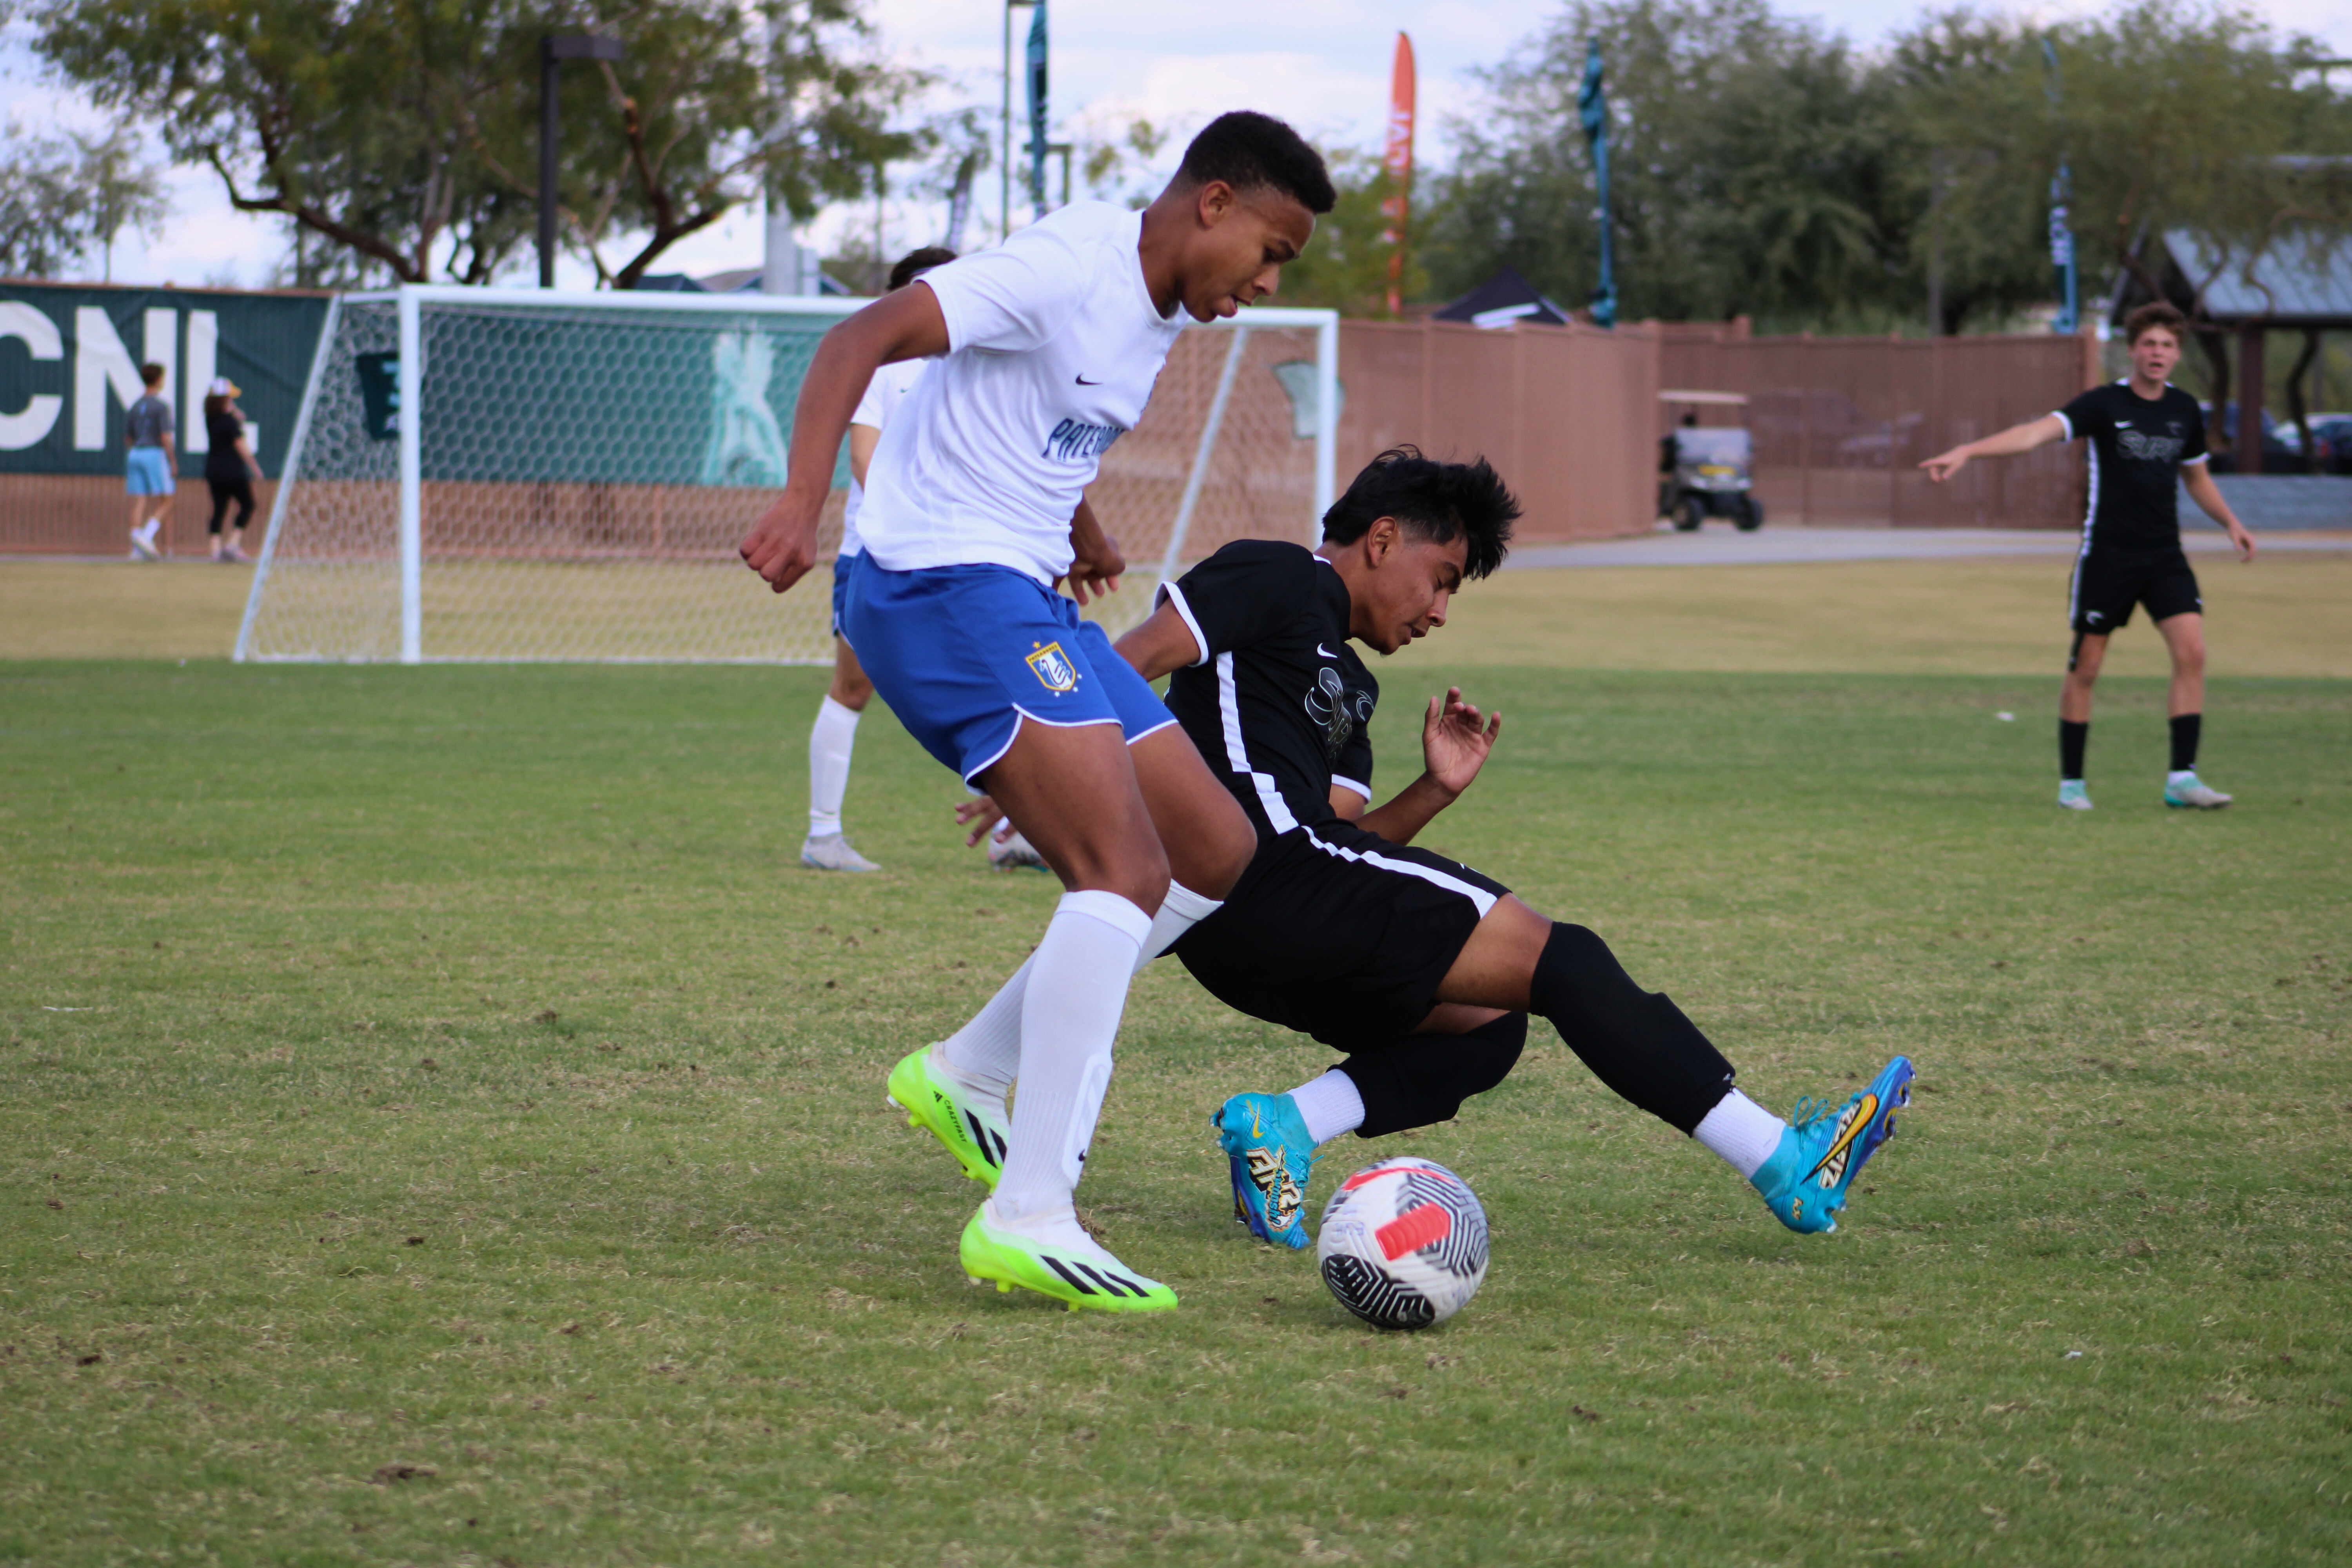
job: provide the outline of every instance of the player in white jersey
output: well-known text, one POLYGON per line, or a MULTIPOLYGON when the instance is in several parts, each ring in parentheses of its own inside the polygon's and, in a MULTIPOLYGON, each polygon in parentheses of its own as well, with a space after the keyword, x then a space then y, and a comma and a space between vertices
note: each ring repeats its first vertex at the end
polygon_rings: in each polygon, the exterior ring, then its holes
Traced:
POLYGON ((1132 972, 1213 910, 1255 851, 1255 831, 1156 696, 1055 585, 1111 586, 1124 566, 1084 501, 1103 452, 1139 420, 1184 317, 1209 321, 1268 296, 1335 199, 1322 160, 1286 124, 1260 113, 1222 115, 1191 143, 1177 176, 1144 212, 1087 201, 1061 208, 997 247, 947 265, 829 331, 802 385, 785 491, 742 542, 743 559, 781 593, 815 564, 815 529, 836 454, 862 391, 881 364, 937 356, 880 437, 858 521, 867 552, 848 590, 842 629, 877 688, 925 749, 994 797, 1068 889, 1033 955, 964 1031, 898 1064, 889 1092, 994 1191, 964 1228, 959 1254, 966 1274, 1090 1308, 1126 1311, 1172 1309, 1175 1293, 1113 1258, 1077 1226, 1072 1197, 1111 1070, 1111 1048, 1132 972), (1005 1092, 1018 1076, 1018 1113, 1005 1116, 1005 1092))
MULTIPOLYGON (((810 803, 808 834, 801 851, 801 862, 811 869, 865 872, 880 869, 848 844, 841 819, 857 723, 874 691, 841 627, 849 585, 864 549, 857 527, 866 476, 883 430, 928 363, 918 358, 884 365, 875 373, 853 415, 848 436, 852 478, 845 509, 843 539, 834 564, 832 627, 835 654, 834 677, 809 736, 810 803)), ((886 292, 896 293, 922 274, 956 258, 955 251, 929 246, 908 253, 893 267, 886 292)))

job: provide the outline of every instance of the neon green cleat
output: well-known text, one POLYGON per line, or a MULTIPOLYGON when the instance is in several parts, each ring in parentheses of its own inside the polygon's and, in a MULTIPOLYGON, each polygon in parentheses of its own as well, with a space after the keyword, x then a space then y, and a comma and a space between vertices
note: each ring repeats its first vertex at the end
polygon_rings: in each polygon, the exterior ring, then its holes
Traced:
POLYGON ((972 1283, 994 1283, 1001 1293, 1020 1287, 1066 1303, 1069 1309, 1135 1313, 1174 1310, 1180 1304, 1172 1289, 1128 1268, 1087 1237, 1070 1210, 1011 1222, 996 1216, 992 1199, 977 1209, 961 1234, 959 1258, 972 1283))
POLYGON ((930 1057, 936 1047, 925 1047, 907 1055, 894 1067, 887 1079, 887 1100, 908 1112, 909 1124, 926 1128, 954 1155, 966 1175, 992 1191, 999 1178, 1009 1139, 1009 1118, 1003 1100, 973 1090, 930 1057))

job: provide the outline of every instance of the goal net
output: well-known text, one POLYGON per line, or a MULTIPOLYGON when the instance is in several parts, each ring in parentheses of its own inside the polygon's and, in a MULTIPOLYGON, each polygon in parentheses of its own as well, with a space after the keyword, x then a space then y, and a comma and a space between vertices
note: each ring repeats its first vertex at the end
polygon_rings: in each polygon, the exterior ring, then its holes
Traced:
MULTIPOLYGON (((239 660, 830 662, 830 571, 849 474, 844 451, 819 538, 824 566, 781 598, 741 565, 735 546, 781 489, 795 398, 820 336, 857 301, 776 297, 554 293, 415 286, 337 300, 322 331, 235 654, 239 660)), ((1088 611, 1119 630, 1143 616, 1159 577, 1239 537, 1313 541, 1332 491, 1338 405, 1336 314, 1269 308, 1181 335, 1143 419, 1106 454, 1089 500, 1132 568, 1121 590, 1088 611)))

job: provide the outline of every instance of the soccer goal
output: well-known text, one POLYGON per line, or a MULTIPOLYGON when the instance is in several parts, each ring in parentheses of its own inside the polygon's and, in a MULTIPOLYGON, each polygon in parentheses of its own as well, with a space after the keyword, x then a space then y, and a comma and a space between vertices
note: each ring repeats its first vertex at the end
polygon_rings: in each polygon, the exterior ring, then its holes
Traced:
MULTIPOLYGON (((849 476, 845 450, 819 541, 825 566, 780 598, 740 564, 735 545, 780 489, 796 393, 823 331, 862 302, 817 298, 531 291, 412 286, 337 299, 322 330, 235 652, 237 660, 829 662, 829 570, 849 476)), ((1132 567, 1124 587, 1093 612, 1118 629, 1142 618, 1159 578, 1239 537, 1312 541, 1332 497, 1339 401, 1336 312, 1262 308, 1181 335, 1142 421, 1107 453, 1089 499, 1132 567)))

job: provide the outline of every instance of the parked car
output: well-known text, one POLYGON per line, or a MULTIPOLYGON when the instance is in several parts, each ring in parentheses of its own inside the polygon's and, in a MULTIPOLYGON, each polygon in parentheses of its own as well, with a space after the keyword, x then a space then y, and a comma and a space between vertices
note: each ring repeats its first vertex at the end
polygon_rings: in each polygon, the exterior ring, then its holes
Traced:
POLYGON ((2320 443, 2321 471, 2340 475, 2352 475, 2352 414, 2331 413, 2312 416, 2309 421, 2315 441, 2320 443))
MULTIPOLYGON (((2267 406, 2261 413, 2263 430, 2263 468, 2265 472, 2297 473, 2305 472, 2299 433, 2294 425, 2282 422, 2267 406)), ((2237 471, 2235 450, 2216 450, 2211 458, 2211 472, 2225 474, 2237 471)), ((2333 459, 2332 444, 2321 436, 2318 418, 2313 419, 2315 442, 2320 442, 2320 472, 2330 471, 2333 459)), ((2235 434, 2239 406, 2232 401, 2224 405, 2219 428, 2235 434)), ((2217 427, 2208 403, 2199 405, 2205 414, 2210 443, 2217 427)))

